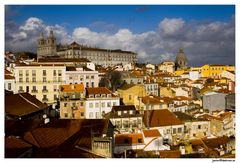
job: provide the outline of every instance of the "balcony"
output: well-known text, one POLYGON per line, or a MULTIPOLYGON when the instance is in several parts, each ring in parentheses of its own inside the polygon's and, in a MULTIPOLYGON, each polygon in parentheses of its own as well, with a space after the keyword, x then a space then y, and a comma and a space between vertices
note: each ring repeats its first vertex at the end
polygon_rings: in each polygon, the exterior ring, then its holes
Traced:
POLYGON ((18 90, 18 93, 24 93, 24 90, 18 90))
POLYGON ((42 102, 47 102, 48 100, 48 98, 44 98, 43 97, 42 102))
POLYGON ((43 88, 42 93, 48 93, 48 90, 44 89, 43 88))
POLYGON ((72 110, 77 110, 78 109, 77 106, 72 106, 72 108, 71 106, 72 110))
POLYGON ((30 92, 34 93, 38 93, 38 90, 33 90, 30 92))

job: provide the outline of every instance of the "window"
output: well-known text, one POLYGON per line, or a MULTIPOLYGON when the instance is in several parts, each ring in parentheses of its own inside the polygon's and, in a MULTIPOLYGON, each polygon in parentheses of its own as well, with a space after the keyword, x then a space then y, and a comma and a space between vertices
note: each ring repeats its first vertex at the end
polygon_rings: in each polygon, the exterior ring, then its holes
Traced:
POLYGON ((54 92, 58 91, 57 90, 57 85, 54 85, 54 92))
POLYGON ((27 76, 26 78, 26 82, 29 82, 29 78, 27 76))
POLYGON ((26 76, 29 76, 29 70, 26 70, 26 76))
POLYGON ((67 107, 67 103, 64 103, 64 107, 67 107))
POLYGON ((91 82, 91 87, 94 87, 94 82, 91 82))
POLYGON ((43 82, 46 82, 46 77, 43 77, 43 82))
POLYGON ((94 79, 94 76, 92 74, 91 79, 94 79))
POLYGON ((56 70, 53 71, 53 76, 56 76, 56 70))
POLYGON ((81 114, 81 117, 84 117, 84 112, 79 113, 81 114))
POLYGON ((36 91, 36 86, 33 86, 32 89, 35 93, 36 91))
POLYGON ((89 83, 87 81, 86 83, 86 88, 90 87, 89 86, 89 83))
POLYGON ((173 134, 176 134, 176 128, 173 128, 173 134))
POLYGON ((36 82, 36 77, 32 77, 32 82, 36 83, 34 82, 36 82))
POLYGON ((58 70, 58 76, 61 76, 62 75, 62 71, 60 70, 58 70))
POLYGON ((23 82, 23 78, 19 78, 19 82, 22 83, 23 82))
POLYGON ((93 108, 93 103, 89 103, 89 108, 93 108))
POLYGON ((64 117, 67 118, 68 117, 68 113, 64 113, 64 117))
POLYGON ((11 90, 11 83, 8 83, 8 90, 11 90))
POLYGON ((47 87, 45 86, 43 86, 43 90, 47 90, 47 87))
POLYGON ((58 82, 61 82, 62 81, 60 76, 59 78, 58 76, 58 82))
POLYGON ((46 76, 46 70, 43 70, 43 76, 46 76))
POLYGON ((113 102, 113 106, 116 106, 116 102, 113 102))
POLYGON ((128 113, 126 112, 128 111, 124 110, 124 114, 128 113))
POLYGON ((80 102, 80 106, 84 106, 84 102, 80 102))
POLYGON ((89 114, 89 118, 93 118, 93 112, 90 112, 89 114))
POLYGON ((22 91, 23 91, 23 87, 21 86, 19 86, 19 90, 22 91))
POLYGON ((57 100, 57 96, 58 95, 54 94, 54 100, 57 100))
POLYGON ((102 102, 102 107, 105 107, 105 102, 102 102))
POLYGON ((36 76, 36 70, 32 70, 32 76, 36 76))
POLYGON ((89 79, 89 76, 87 74, 86 79, 89 79))
POLYGON ((198 129, 201 129, 201 125, 198 125, 198 129))
POLYGON ((133 114, 133 110, 130 110, 129 113, 132 114, 133 114))
POLYGON ((75 118, 75 113, 73 111, 72 116, 72 118, 75 118))
POLYGON ((19 70, 19 76, 23 76, 23 71, 21 70, 19 70))
POLYGON ((107 107, 111 107, 111 102, 108 102, 107 105, 107 107))
POLYGON ((178 128, 178 133, 181 133, 182 132, 182 128, 178 128))
POLYGON ((57 78, 55 76, 53 79, 54 82, 57 82, 57 78))
POLYGON ((97 103, 99 102, 95 103, 95 107, 98 108, 99 107, 99 103, 97 103))
POLYGON ((96 118, 100 118, 99 113, 100 112, 96 112, 96 118))
POLYGON ((132 100, 132 96, 130 94, 129 96, 129 100, 132 100))
POLYGON ((120 116, 121 115, 121 111, 118 111, 118 115, 120 116))

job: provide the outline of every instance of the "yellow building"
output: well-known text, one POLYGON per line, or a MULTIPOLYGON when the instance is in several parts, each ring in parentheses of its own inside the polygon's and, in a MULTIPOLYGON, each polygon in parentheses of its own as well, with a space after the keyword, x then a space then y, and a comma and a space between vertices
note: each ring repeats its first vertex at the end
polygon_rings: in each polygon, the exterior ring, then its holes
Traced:
POLYGON ((203 66, 202 65, 201 72, 202 77, 208 77, 217 78, 221 77, 221 73, 225 70, 231 71, 235 71, 235 66, 227 65, 211 65, 207 64, 203 66))
POLYGON ((65 66, 62 64, 44 64, 46 65, 38 64, 33 64, 29 65, 16 65, 14 69, 14 74, 16 81, 16 91, 17 93, 28 92, 42 102, 45 103, 52 105, 55 107, 59 94, 58 90, 60 85, 64 83, 65 83, 65 66))
POLYGON ((61 85, 60 88, 60 118, 63 119, 81 119, 85 118, 85 104, 84 100, 85 96, 85 92, 84 85, 82 84, 69 84, 67 85, 61 85))
POLYGON ((141 100, 141 98, 146 96, 146 93, 144 85, 137 85, 131 84, 127 84, 117 90, 119 94, 121 99, 122 99, 124 104, 127 105, 134 105, 137 109, 138 111, 140 107, 140 105, 139 107, 141 100))
POLYGON ((186 72, 186 70, 181 69, 177 70, 173 73, 178 76, 184 74, 182 73, 186 72))
POLYGON ((176 92, 169 87, 160 87, 160 96, 163 97, 175 97, 176 93, 176 92))

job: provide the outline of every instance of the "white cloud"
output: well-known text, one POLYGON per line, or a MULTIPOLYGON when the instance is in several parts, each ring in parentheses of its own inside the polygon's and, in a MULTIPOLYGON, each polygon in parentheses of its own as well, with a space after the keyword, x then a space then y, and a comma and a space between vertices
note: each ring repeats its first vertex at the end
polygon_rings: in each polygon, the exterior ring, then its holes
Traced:
POLYGON ((164 33, 162 34, 171 35, 176 34, 184 25, 185 22, 180 18, 176 19, 175 18, 171 19, 165 18, 164 20, 160 22, 159 26, 160 32, 164 33))
MULTIPOLYGON (((123 28, 124 29, 119 29, 112 33, 94 31, 86 27, 78 27, 74 29, 72 33, 68 33, 65 28, 58 24, 50 25, 45 24, 41 19, 32 17, 26 20, 25 23, 18 28, 8 28, 6 35, 6 50, 27 50, 36 51, 36 41, 41 31, 44 31, 45 36, 49 33, 50 29, 53 29, 58 43, 69 43, 75 41, 81 44, 85 44, 102 48, 129 50, 138 53, 138 60, 144 62, 159 63, 164 60, 174 60, 179 48, 184 48, 187 56, 192 64, 201 64, 213 62, 217 63, 230 62, 234 62, 235 46, 235 24, 232 19, 229 23, 223 22, 200 22, 193 24, 186 22, 181 18, 171 18, 173 19, 166 18, 160 21, 158 31, 148 31, 141 33, 135 33, 129 29, 123 28)), ((11 23, 6 23, 10 27, 11 23)))

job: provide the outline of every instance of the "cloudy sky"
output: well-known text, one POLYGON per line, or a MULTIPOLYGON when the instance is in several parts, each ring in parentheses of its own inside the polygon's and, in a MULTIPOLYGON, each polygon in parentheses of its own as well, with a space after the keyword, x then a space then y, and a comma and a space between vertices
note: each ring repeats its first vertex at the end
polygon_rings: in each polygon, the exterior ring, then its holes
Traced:
POLYGON ((12 51, 29 51, 36 52, 36 41, 41 31, 47 36, 50 29, 53 29, 58 43, 68 44, 73 41, 91 46, 103 48, 128 50, 138 53, 138 62, 149 62, 157 64, 165 60, 174 60, 179 49, 183 47, 189 61, 189 65, 196 66, 202 65, 207 63, 214 64, 235 64, 235 5, 152 5, 115 5, 117 6, 105 5, 91 6, 85 5, 5 5, 5 49, 12 51))

